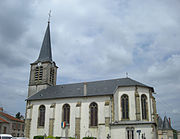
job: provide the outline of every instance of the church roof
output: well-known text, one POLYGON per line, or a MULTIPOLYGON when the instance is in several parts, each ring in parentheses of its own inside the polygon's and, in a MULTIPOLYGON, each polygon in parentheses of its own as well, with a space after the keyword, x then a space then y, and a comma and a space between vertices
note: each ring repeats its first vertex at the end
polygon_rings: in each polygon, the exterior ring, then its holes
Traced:
POLYGON ((65 84, 53 86, 47 88, 40 91, 34 95, 28 98, 27 100, 36 100, 47 99, 66 98, 74 97, 93 96, 98 96, 109 95, 113 95, 117 88, 120 87, 136 86, 147 87, 153 90, 153 88, 141 83, 136 81, 129 78, 118 78, 120 79, 103 80, 99 81, 87 82, 83 83, 65 84), (86 86, 86 95, 84 95, 84 86, 86 86))
POLYGON ((45 34, 41 48, 40 53, 38 59, 33 63, 42 62, 47 62, 47 61, 51 62, 52 60, 51 44, 50 33, 50 27, 49 23, 50 25, 49 21, 48 24, 45 34))

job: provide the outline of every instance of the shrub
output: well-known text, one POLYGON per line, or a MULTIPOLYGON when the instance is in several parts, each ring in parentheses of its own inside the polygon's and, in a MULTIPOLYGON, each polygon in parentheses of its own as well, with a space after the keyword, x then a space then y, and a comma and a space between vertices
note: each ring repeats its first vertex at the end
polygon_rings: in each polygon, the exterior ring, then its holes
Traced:
POLYGON ((34 138, 32 139, 44 139, 44 136, 34 136, 34 138))
POLYGON ((52 136, 49 136, 45 137, 45 139, 56 139, 56 138, 52 136))
POLYGON ((55 137, 55 139, 61 139, 61 137, 55 137))

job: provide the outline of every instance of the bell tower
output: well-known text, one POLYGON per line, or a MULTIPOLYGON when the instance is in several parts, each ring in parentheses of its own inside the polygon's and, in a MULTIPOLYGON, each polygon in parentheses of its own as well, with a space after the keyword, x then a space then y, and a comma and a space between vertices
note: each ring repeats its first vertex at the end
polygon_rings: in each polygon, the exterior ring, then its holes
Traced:
POLYGON ((51 44, 50 35, 50 23, 48 20, 48 24, 43 41, 40 52, 38 59, 35 62, 31 63, 30 75, 29 84, 28 93, 28 97, 32 96, 33 95, 43 89, 45 89, 50 86, 54 86, 56 85, 57 69, 56 63, 52 60, 51 44))

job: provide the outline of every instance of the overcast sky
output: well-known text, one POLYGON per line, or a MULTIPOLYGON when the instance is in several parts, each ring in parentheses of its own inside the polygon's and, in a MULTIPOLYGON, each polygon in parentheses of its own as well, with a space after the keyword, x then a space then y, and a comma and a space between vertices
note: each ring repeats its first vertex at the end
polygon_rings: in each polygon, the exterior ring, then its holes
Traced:
POLYGON ((157 102, 157 109, 162 118, 166 115, 167 117, 171 117, 172 121, 173 127, 180 130, 180 37, 180 0, 152 0, 148 1, 140 0, 50 0, 33 0, 29 1, 25 0, 1 0, 0 3, 0 105, 7 112, 13 115, 20 111, 23 115, 25 112, 25 101, 27 94, 30 66, 31 63, 37 60, 42 42, 47 25, 48 15, 49 10, 52 10, 51 25, 51 39, 52 43, 53 59, 59 67, 58 70, 57 84, 118 78, 125 78, 127 71, 129 77, 147 85, 154 87, 156 93, 155 97, 157 102))

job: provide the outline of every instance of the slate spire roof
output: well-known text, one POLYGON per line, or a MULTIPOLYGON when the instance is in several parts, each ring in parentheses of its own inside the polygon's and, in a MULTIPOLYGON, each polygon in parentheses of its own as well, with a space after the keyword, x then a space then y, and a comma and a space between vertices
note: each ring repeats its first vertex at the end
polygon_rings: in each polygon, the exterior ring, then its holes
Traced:
POLYGON ((166 130, 171 130, 172 129, 170 124, 166 116, 164 118, 163 125, 163 129, 166 130))
POLYGON ((163 129, 163 122, 161 117, 159 115, 157 120, 158 122, 158 129, 163 129))
POLYGON ((50 22, 48 22, 48 24, 45 34, 41 48, 40 53, 38 59, 33 63, 42 62, 47 62, 47 61, 51 62, 52 60, 51 44, 50 33, 50 22))
POLYGON ((160 116, 158 118, 158 129, 163 130, 172 130, 172 128, 169 122, 169 121, 165 115, 163 122, 160 116))

